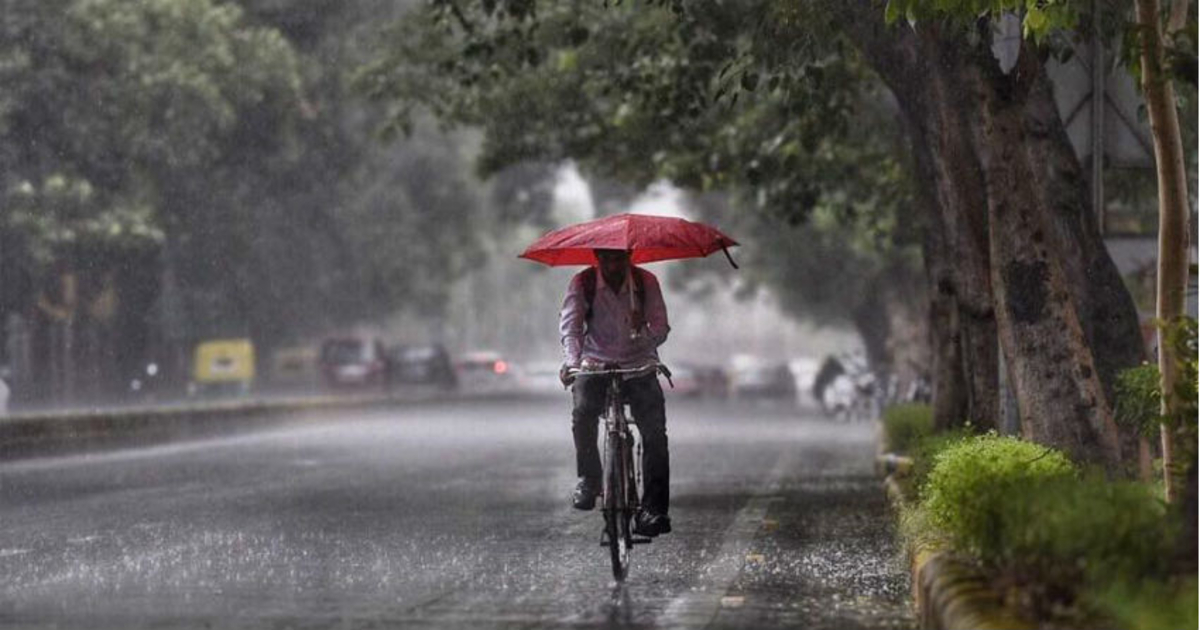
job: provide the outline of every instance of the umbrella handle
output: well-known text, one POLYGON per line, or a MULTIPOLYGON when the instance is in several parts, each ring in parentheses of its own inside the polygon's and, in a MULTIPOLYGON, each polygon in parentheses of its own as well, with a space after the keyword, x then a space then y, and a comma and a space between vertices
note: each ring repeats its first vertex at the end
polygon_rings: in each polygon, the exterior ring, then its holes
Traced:
POLYGON ((721 247, 722 250, 729 262, 734 269, 740 269, 739 265, 735 262, 728 249, 726 245, 722 244, 721 247))

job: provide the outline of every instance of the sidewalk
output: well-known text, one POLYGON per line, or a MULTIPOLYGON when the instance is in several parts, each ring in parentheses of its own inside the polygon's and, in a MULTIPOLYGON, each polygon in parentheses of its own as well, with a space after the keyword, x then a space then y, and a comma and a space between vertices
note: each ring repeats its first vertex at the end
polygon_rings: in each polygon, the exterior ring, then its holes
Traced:
POLYGON ((795 627, 813 630, 897 629, 915 628, 908 564, 895 534, 895 516, 873 467, 874 451, 864 425, 839 425, 831 430, 848 433, 835 442, 811 443, 779 460, 766 486, 748 499, 729 529, 710 571, 709 581, 722 582, 720 589, 701 587, 720 594, 719 601, 708 602, 707 609, 698 595, 690 610, 669 610, 659 622, 666 627, 695 627, 710 619, 708 627, 735 628, 795 627))

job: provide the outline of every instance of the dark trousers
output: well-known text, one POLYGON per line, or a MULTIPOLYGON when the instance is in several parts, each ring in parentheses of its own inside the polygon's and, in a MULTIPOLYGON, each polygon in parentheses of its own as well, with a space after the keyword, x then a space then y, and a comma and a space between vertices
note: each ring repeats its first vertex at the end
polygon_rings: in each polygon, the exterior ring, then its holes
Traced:
MULTIPOLYGON (((642 468, 644 477, 643 508, 649 512, 667 514, 669 502, 669 458, 664 399, 656 374, 650 374, 642 377, 624 380, 621 385, 622 394, 629 405, 643 444, 642 468)), ((604 410, 608 381, 607 377, 579 376, 573 386, 573 402, 572 427, 575 444, 578 476, 599 488, 602 474, 597 438, 599 417, 604 410)))

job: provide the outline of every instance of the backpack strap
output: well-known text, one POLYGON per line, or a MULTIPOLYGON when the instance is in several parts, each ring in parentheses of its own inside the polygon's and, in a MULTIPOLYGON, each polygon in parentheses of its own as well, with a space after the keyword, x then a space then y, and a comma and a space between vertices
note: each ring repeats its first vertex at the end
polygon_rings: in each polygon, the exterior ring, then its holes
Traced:
MULTIPOLYGON (((585 320, 590 321, 592 314, 592 309, 598 285, 598 268, 593 266, 583 270, 581 279, 587 308, 585 320)), ((634 267, 633 279, 635 295, 640 308, 644 313, 645 297, 645 287, 642 275, 645 271, 634 267)))

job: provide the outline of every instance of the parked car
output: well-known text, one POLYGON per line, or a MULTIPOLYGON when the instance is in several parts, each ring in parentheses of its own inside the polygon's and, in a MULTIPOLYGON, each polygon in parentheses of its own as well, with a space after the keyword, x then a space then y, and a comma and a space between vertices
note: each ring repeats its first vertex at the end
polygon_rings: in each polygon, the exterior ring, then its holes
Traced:
MULTIPOLYGON (((256 370, 254 346, 250 339, 224 339, 205 341, 196 346, 193 357, 193 368, 188 390, 190 395, 229 394, 244 395, 249 393, 254 382, 256 370)), ((146 367, 147 376, 154 377, 159 371, 158 365, 152 363, 146 367)))
POLYGON ((418 385, 433 385, 443 389, 455 389, 459 382, 449 355, 445 348, 439 344, 429 345, 399 345, 388 350, 388 385, 393 386, 418 385))
POLYGON ((309 345, 277 348, 271 356, 269 377, 271 386, 278 391, 311 391, 319 386, 320 376, 319 361, 320 349, 309 345))
POLYGON ((321 374, 326 385, 335 389, 354 388, 381 388, 385 385, 386 373, 386 358, 383 345, 380 340, 369 337, 339 337, 326 340, 322 345, 320 354, 321 374))
POLYGON ((764 364, 747 367, 735 373, 733 383, 733 390, 735 397, 745 399, 771 399, 794 402, 796 398, 796 386, 794 377, 786 364, 764 364))
POLYGON ((474 351, 462 355, 456 365, 456 370, 461 388, 466 391, 512 391, 518 388, 519 382, 512 365, 498 353, 493 351, 474 351))

